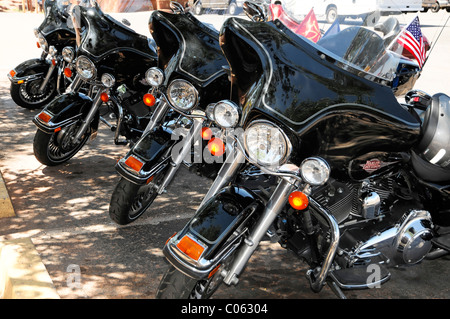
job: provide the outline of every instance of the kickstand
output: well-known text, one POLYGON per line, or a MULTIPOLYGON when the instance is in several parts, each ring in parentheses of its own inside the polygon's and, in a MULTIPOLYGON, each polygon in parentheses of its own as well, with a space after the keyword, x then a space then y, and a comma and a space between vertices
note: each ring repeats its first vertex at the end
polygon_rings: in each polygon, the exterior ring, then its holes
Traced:
POLYGON ((336 282, 332 280, 328 280, 327 282, 329 286, 331 289, 339 299, 347 299, 346 295, 345 295, 341 289, 336 283, 336 282))

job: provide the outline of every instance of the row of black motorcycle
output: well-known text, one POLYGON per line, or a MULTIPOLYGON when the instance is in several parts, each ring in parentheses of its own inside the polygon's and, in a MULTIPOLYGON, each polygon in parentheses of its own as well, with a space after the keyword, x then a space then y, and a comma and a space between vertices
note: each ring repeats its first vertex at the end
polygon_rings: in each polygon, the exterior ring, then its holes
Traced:
POLYGON ((422 71, 416 62, 402 55, 403 49, 395 42, 401 31, 396 14, 374 22, 350 26, 315 43, 297 35, 280 19, 272 20, 268 6, 245 2, 244 11, 250 19, 229 17, 219 32, 198 20, 177 2, 171 2, 172 13, 154 10, 149 21, 151 41, 103 12, 95 0, 83 5, 71 6, 63 1, 45 0, 46 19, 36 32, 47 58, 26 61, 11 72, 11 94, 16 103, 27 108, 46 107, 33 119, 38 128, 34 141, 35 156, 44 165, 57 165, 66 162, 80 150, 89 138, 94 138, 101 121, 113 129, 115 144, 130 143, 130 151, 115 165, 120 177, 111 197, 109 216, 119 224, 128 224, 140 217, 173 180, 182 164, 214 181, 193 218, 164 245, 163 253, 171 265, 162 279, 156 298, 209 298, 221 284, 236 285, 252 254, 267 236, 305 261, 310 269, 307 274, 312 290, 318 293, 327 283, 339 297, 345 298, 343 290, 369 288, 380 285, 390 279, 389 267, 416 264, 427 258, 437 258, 450 252, 450 155, 449 133, 450 99, 446 94, 429 95, 412 87, 422 71), (379 270, 375 279, 368 270, 375 265, 379 270), (405 104, 397 101, 399 95, 405 95, 405 104), (57 45, 48 46, 52 37, 57 45))

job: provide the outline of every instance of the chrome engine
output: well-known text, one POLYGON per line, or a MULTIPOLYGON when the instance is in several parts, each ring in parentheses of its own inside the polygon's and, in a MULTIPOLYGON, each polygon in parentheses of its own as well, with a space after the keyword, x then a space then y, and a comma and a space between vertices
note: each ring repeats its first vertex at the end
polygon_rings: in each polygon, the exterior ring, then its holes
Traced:
POLYGON ((425 257, 432 247, 433 225, 430 213, 417 207, 405 191, 395 187, 400 182, 387 178, 376 182, 368 181, 359 184, 341 183, 334 181, 316 195, 319 202, 335 216, 339 224, 341 232, 340 249, 339 257, 341 266, 349 267, 374 263, 380 263, 392 266, 418 263, 425 257), (335 188, 336 192, 330 191, 335 188))
POLYGON ((420 262, 430 250, 432 245, 430 240, 433 238, 432 223, 431 217, 428 211, 420 210, 412 210, 404 215, 398 224, 380 233, 373 236, 368 240, 359 244, 348 256, 351 265, 364 263, 365 264, 371 263, 374 257, 380 257, 380 260, 391 266, 407 264, 414 264, 420 262))

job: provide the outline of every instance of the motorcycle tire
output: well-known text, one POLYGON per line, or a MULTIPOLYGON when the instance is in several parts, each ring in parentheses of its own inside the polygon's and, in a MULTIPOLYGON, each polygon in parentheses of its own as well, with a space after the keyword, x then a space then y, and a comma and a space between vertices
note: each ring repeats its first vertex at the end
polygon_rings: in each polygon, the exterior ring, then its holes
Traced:
POLYGON ((109 212, 110 218, 119 225, 125 225, 134 221, 144 214, 144 213, 151 205, 158 195, 156 186, 159 180, 164 174, 166 169, 154 176, 154 177, 151 183, 144 185, 137 185, 123 178, 120 179, 113 192, 110 203, 109 212))
POLYGON ((43 79, 35 79, 37 80, 27 81, 21 84, 11 83, 10 89, 10 93, 11 97, 16 104, 24 108, 29 109, 36 109, 41 108, 48 104, 56 95, 57 91, 56 88, 56 84, 54 80, 50 79, 43 93, 38 93, 42 80, 43 79))
POLYGON ((219 270, 212 277, 202 280, 197 280, 190 277, 177 270, 174 266, 170 265, 169 269, 165 273, 161 281, 156 294, 156 299, 209 299, 219 287, 223 280, 219 270))
POLYGON ((75 132, 76 132, 79 125, 75 124, 58 132, 52 133, 49 134, 38 129, 34 137, 33 146, 34 154, 37 160, 41 163, 48 166, 55 166, 66 162, 76 154, 84 145, 87 141, 90 135, 90 131, 84 134, 81 140, 78 144, 69 146, 68 142, 75 132))

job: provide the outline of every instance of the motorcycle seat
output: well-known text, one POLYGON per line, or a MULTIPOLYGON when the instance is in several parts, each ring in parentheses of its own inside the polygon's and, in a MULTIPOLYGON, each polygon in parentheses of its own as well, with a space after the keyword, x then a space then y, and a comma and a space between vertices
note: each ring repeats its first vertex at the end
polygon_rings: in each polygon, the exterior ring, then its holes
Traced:
POLYGON ((413 150, 411 160, 414 170, 418 176, 425 181, 433 183, 441 183, 450 184, 450 170, 441 167, 433 164, 424 159, 417 154, 413 150))

